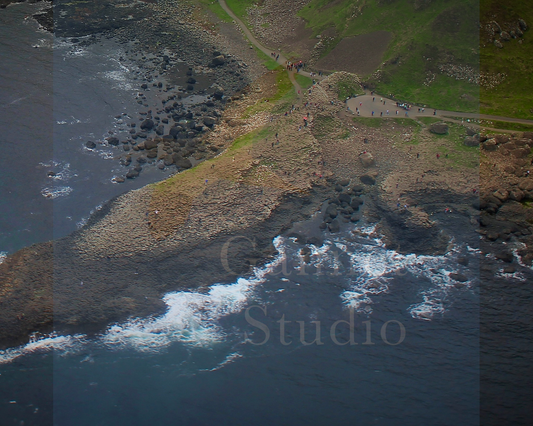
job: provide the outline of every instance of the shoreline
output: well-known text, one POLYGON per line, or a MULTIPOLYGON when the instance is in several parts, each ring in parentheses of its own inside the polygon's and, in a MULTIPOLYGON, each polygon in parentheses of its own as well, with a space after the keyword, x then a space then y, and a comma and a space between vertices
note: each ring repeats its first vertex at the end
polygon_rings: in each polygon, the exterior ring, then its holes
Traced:
MULTIPOLYGON (((324 207, 318 228, 321 235, 334 234, 361 219, 360 206, 364 204, 366 219, 376 224, 388 247, 401 253, 442 254, 448 250, 457 224, 475 248, 479 216, 479 196, 471 190, 479 187, 479 178, 473 163, 480 155, 475 145, 465 148, 461 138, 466 137, 469 129, 450 123, 450 135, 436 136, 428 127, 393 119, 385 119, 377 126, 346 114, 344 102, 339 102, 339 82, 348 80, 355 85, 358 77, 345 73, 335 73, 310 88, 303 105, 288 97, 285 103, 269 106, 265 100, 273 96, 272 85, 278 84, 286 71, 263 73, 261 77, 255 76, 259 68, 246 66, 246 73, 251 83, 238 93, 219 96, 228 99, 212 127, 201 139, 196 135, 195 147, 203 147, 212 157, 164 181, 118 196, 93 215, 84 227, 63 239, 28 247, 8 257, 0 266, 2 321, 5 325, 0 336, 0 347, 23 342, 31 332, 55 329, 60 331, 93 330, 100 331, 112 322, 160 312, 165 308, 160 296, 170 291, 198 288, 235 279, 236 275, 227 271, 220 262, 224 245, 232 238, 255 241, 255 245, 237 244, 228 255, 232 271, 242 274, 249 270, 250 264, 263 264, 273 255, 272 238, 290 230, 293 223, 307 218, 324 207)), ((146 139, 155 158, 176 162, 171 151, 188 147, 164 136, 146 139)), ((126 41, 132 36, 127 27, 119 34, 126 41)))

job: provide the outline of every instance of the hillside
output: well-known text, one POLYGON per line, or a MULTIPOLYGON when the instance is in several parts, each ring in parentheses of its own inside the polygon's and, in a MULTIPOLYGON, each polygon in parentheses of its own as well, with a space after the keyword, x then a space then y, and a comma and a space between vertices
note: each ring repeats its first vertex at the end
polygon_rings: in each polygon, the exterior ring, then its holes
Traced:
POLYGON ((479 4, 477 0, 303 0, 292 2, 282 2, 278 0, 245 1, 227 0, 228 4, 269 47, 279 47, 290 57, 306 60, 313 69, 331 72, 340 70, 358 73, 370 87, 383 94, 394 94, 397 98, 413 103, 430 105, 434 108, 477 112, 479 105, 479 4))
POLYGON ((533 9, 527 0, 515 0, 503 3, 492 0, 484 0, 481 5, 481 22, 480 61, 482 76, 480 91, 481 111, 490 114, 529 119, 533 114, 533 100, 531 96, 533 89, 533 80, 531 76, 533 68, 533 35, 530 28, 533 22, 533 9), (520 18, 524 22, 520 26, 520 18))

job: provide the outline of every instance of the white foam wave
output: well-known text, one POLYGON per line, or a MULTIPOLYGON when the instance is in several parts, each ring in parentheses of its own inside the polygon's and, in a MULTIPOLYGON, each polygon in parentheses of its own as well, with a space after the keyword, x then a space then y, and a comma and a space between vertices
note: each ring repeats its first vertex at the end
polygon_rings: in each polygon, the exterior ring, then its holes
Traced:
POLYGON ((61 186, 59 187, 55 187, 51 188, 47 187, 42 189, 41 191, 41 195, 46 198, 55 199, 59 197, 64 197, 69 195, 73 190, 71 187, 67 186, 61 186))
POLYGON ((455 259, 461 252, 480 252, 467 246, 456 246, 444 256, 430 256, 410 254, 401 254, 393 250, 387 249, 380 236, 375 234, 375 226, 361 226, 354 230, 355 241, 325 241, 321 247, 311 247, 311 262, 315 267, 337 271, 343 268, 339 259, 340 255, 348 256, 350 265, 349 269, 340 274, 341 279, 346 279, 350 288, 341 294, 341 298, 345 306, 360 312, 368 314, 372 313, 372 305, 376 296, 389 292, 390 284, 394 277, 409 274, 417 278, 423 278, 420 282, 430 282, 429 286, 420 289, 419 296, 423 301, 412 305, 407 309, 413 318, 429 319, 438 314, 443 314, 446 310, 446 305, 449 293, 460 286, 468 288, 475 277, 471 277, 466 283, 459 283, 451 278, 450 274, 454 272, 469 273, 457 264, 455 259))
POLYGON ((7 257, 7 252, 3 251, 0 251, 0 264, 2 264, 5 260, 7 257))
POLYGON ((56 349, 60 356, 72 355, 76 353, 82 349, 86 341, 86 337, 80 334, 63 336, 54 333, 44 336, 32 335, 30 339, 29 343, 15 348, 10 348, 6 350, 0 350, 0 364, 8 363, 22 356, 39 353, 46 353, 56 349))
MULTIPOLYGON (((206 293, 186 291, 168 293, 163 299, 168 308, 166 313, 157 317, 139 318, 111 326, 94 340, 90 340, 84 335, 65 336, 54 334, 38 337, 34 335, 28 344, 0 352, 0 363, 7 363, 21 356, 36 353, 45 353, 52 350, 61 355, 75 354, 93 344, 114 350, 132 349, 141 353, 157 353, 175 341, 195 347, 208 347, 224 340, 226 335, 219 323, 220 319, 228 315, 242 312, 256 287, 265 281, 268 274, 284 260, 283 240, 279 237, 274 240, 274 245, 278 248, 279 254, 273 261, 261 268, 255 268, 250 278, 240 278, 234 283, 226 285, 219 284, 211 286, 206 293)), ((237 353, 231 353, 215 369, 221 368, 242 356, 237 353)))

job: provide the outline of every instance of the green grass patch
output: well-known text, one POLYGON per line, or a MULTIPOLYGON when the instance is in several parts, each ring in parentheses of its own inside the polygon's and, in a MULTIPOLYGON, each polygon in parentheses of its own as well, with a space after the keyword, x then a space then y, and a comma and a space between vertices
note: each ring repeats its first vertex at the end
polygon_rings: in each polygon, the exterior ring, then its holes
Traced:
MULTIPOLYGON (((346 0, 332 2, 328 0, 313 0, 299 11, 299 15, 306 20, 314 35, 321 34, 325 29, 335 28, 338 42, 344 37, 371 33, 375 31, 387 31, 392 33, 392 38, 382 59, 381 73, 362 76, 373 89, 382 94, 394 94, 397 99, 420 105, 428 105, 434 108, 473 112, 479 107, 479 96, 477 84, 444 75, 440 68, 451 64, 470 68, 472 76, 476 74, 479 67, 479 30, 476 23, 479 17, 478 0, 434 0, 430 2, 415 0, 368 0, 361 2, 346 0)), ((327 48, 323 54, 329 53, 327 48)))
POLYGON ((257 47, 253 46, 259 59, 261 60, 266 68, 271 71, 276 69, 278 68, 282 68, 280 64, 276 61, 267 55, 257 47))
POLYGON ((336 89, 339 99, 342 100, 359 95, 364 94, 360 86, 357 82, 352 79, 346 78, 347 79, 339 80, 336 84, 336 89))
POLYGON ((256 0, 226 0, 226 3, 233 13, 240 19, 248 26, 248 20, 247 9, 255 4, 259 2, 256 0))
POLYGON ((295 73, 295 78, 296 82, 300 85, 303 90, 305 90, 312 86, 313 84, 313 80, 310 78, 303 75, 297 73, 296 75, 295 73))
POLYGON ((426 125, 430 125, 437 122, 441 122, 442 120, 438 118, 432 117, 417 117, 416 119, 420 122, 426 125))
POLYGON ((384 121, 380 118, 370 117, 354 117, 353 119, 354 123, 368 127, 379 128, 383 125, 384 121))
POLYGON ((312 133, 317 139, 334 138, 344 139, 349 138, 351 134, 349 130, 336 118, 332 116, 326 115, 319 115, 314 118, 312 129, 312 133))
POLYGON ((233 144, 229 147, 228 152, 232 152, 240 149, 247 146, 252 145, 263 138, 267 138, 275 133, 273 131, 269 126, 265 126, 260 128, 241 136, 234 141, 233 144))
POLYGON ((232 18, 226 13, 217 0, 199 0, 201 5, 205 8, 206 8, 215 14, 221 21, 226 22, 232 22, 232 18))
POLYGON ((520 123, 508 122, 499 121, 491 120, 480 120, 480 125, 492 128, 505 130, 526 131, 533 131, 533 125, 520 123))
POLYGON ((278 104, 286 104, 289 102, 293 101, 293 96, 296 96, 292 83, 289 78, 288 73, 281 69, 276 73, 276 92, 271 98, 263 98, 255 104, 247 108, 242 118, 247 118, 259 112, 267 110, 274 109, 278 104))
POLYGON ((463 167, 470 168, 479 168, 479 147, 469 147, 464 145, 463 142, 465 135, 465 127, 459 124, 453 123, 447 123, 449 128, 449 133, 446 135, 438 135, 430 133, 431 138, 435 145, 434 150, 434 154, 438 153, 442 154, 440 160, 447 161, 455 168, 459 168, 463 167))
POLYGON ((533 81, 532 77, 533 61, 533 32, 531 28, 533 21, 533 9, 529 0, 515 0, 503 4, 494 0, 484 0, 481 4, 480 14, 482 22, 486 23, 494 20, 501 25, 505 23, 517 23, 519 18, 524 19, 530 28, 524 32, 523 37, 518 37, 507 42, 502 42, 503 48, 498 48, 486 38, 482 32, 480 56, 480 68, 483 73, 492 77, 502 73, 504 77, 501 83, 491 87, 487 85, 481 86, 480 97, 481 113, 520 118, 530 118, 533 114, 533 81))

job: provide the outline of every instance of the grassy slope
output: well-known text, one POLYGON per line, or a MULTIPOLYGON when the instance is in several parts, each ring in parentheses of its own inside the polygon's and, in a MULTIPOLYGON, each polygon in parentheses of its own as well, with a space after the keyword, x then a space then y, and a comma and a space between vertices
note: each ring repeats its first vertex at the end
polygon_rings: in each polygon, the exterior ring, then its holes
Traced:
POLYGON ((438 64, 452 62, 478 69, 478 0, 432 0, 427 7, 419 7, 415 5, 429 3, 421 0, 369 0, 356 2, 349 0, 337 2, 332 6, 327 6, 332 0, 313 0, 298 13, 306 20, 316 36, 328 28, 335 27, 339 35, 338 40, 344 37, 358 35, 380 30, 392 32, 393 38, 384 57, 385 64, 379 79, 367 75, 367 81, 375 85, 377 91, 386 94, 393 94, 398 98, 408 100, 414 103, 429 105, 436 108, 469 111, 476 111, 478 107, 478 89, 477 85, 454 79, 441 74, 438 70, 438 64), (423 84, 430 71, 436 74, 435 80, 428 87, 423 84), (465 94, 469 96, 461 98, 465 94))
POLYGON ((480 56, 481 71, 492 74, 504 73, 508 76, 501 84, 492 89, 482 87, 480 95, 481 105, 481 111, 488 114, 525 118, 531 118, 533 114, 533 28, 533 8, 529 0, 514 0, 510 2, 503 2, 492 0, 484 0, 481 6, 481 21, 485 23, 494 20, 502 25, 506 22, 516 21, 520 18, 524 19, 530 27, 524 34, 522 45, 515 40, 505 43, 503 49, 498 48, 482 39, 480 56))

